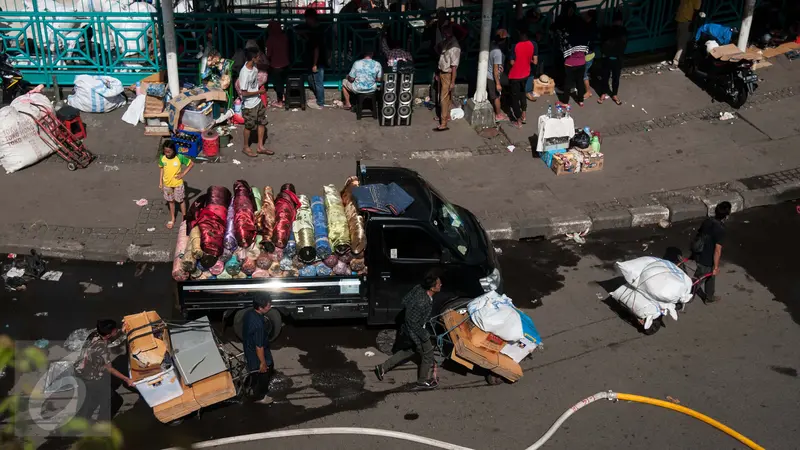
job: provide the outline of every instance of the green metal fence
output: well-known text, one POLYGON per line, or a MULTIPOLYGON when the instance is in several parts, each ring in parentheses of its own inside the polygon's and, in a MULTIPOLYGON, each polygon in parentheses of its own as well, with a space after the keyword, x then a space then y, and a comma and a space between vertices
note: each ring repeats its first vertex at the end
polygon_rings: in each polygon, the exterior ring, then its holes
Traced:
MULTIPOLYGON (((0 44, 30 82, 50 84, 54 76, 60 85, 70 85, 78 74, 101 74, 113 76, 128 84, 164 68, 163 39, 159 6, 142 3, 125 4, 115 0, 27 0, 0 0, 0 44)), ((382 31, 404 43, 414 56, 418 82, 429 81, 436 60, 432 51, 435 33, 425 26, 436 15, 432 10, 398 13, 374 13, 355 15, 321 15, 330 52, 326 80, 335 85, 345 76, 354 60, 366 50, 378 51, 382 31)), ((295 71, 301 72, 305 41, 294 32, 294 26, 303 22, 303 17, 297 9, 267 9, 257 13, 230 13, 241 9, 226 6, 226 12, 175 13, 180 72, 190 80, 195 81, 199 61, 196 56, 209 42, 228 58, 249 39, 265 41, 267 23, 274 19, 283 23, 290 37, 295 71)), ((635 53, 673 46, 675 29, 674 16, 679 0, 585 0, 577 2, 582 9, 598 8, 600 18, 609 19, 615 8, 622 8, 630 34, 628 52, 635 53)), ((480 5, 450 9, 450 16, 470 32, 462 45, 462 76, 469 76, 477 61, 481 18, 480 5)), ((723 23, 739 22, 744 0, 705 0, 704 8, 711 20, 723 23)), ((513 30, 516 20, 513 2, 495 3, 492 25, 513 30)), ((543 13, 543 30, 547 29, 563 0, 544 0, 535 2, 543 13)), ((551 43, 546 38, 539 44, 546 55, 551 43)))

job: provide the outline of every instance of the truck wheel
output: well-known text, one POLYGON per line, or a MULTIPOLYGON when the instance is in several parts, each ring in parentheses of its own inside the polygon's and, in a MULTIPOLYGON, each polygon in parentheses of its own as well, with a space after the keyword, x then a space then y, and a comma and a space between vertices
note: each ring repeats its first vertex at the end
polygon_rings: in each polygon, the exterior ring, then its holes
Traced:
POLYGON ((456 298, 450 299, 443 302, 439 310, 439 314, 441 314, 448 310, 454 309, 458 309, 463 307, 465 308, 470 299, 467 299, 458 297, 456 298))
POLYGON ((272 325, 270 334, 269 338, 270 342, 275 341, 279 336, 281 332, 283 324, 281 314, 278 310, 273 308, 269 310, 266 314, 265 318, 270 321, 272 325))
POLYGON ((493 373, 488 373, 485 377, 487 384, 493 386, 503 384, 505 383, 505 379, 493 373))

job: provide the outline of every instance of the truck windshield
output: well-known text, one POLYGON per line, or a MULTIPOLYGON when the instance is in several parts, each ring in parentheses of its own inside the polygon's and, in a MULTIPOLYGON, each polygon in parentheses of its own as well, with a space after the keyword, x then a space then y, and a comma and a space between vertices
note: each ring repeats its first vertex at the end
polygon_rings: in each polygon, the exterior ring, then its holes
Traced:
POLYGON ((469 248, 469 233, 467 227, 468 226, 452 204, 448 202, 434 193, 432 196, 432 203, 434 208, 432 221, 434 225, 442 234, 449 243, 458 250, 461 255, 466 255, 469 248))

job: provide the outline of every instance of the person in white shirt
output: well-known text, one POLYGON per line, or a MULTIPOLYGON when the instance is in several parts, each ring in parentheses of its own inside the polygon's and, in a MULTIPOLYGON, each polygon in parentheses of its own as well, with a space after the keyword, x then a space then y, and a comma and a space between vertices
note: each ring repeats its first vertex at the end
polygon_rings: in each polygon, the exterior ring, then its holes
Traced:
POLYGON ((266 108, 261 99, 261 95, 265 93, 265 87, 258 84, 258 69, 256 65, 259 54, 256 50, 246 49, 246 58, 247 61, 240 71, 238 82, 241 90, 241 95, 243 102, 244 132, 243 153, 251 157, 255 157, 259 154, 274 155, 274 152, 264 147, 264 139, 266 132, 267 119, 266 114, 266 108), (258 142, 257 154, 250 149, 250 138, 252 130, 257 130, 258 142))

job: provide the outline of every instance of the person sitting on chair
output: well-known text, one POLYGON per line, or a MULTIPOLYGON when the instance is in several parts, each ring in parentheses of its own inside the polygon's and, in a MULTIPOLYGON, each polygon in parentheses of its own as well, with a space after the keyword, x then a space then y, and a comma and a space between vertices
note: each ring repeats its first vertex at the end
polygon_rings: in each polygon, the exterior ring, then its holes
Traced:
POLYGON ((366 52, 363 59, 355 61, 347 77, 342 81, 344 102, 344 109, 350 109, 352 106, 350 100, 351 94, 367 94, 377 91, 377 84, 381 79, 383 73, 381 64, 374 60, 372 52, 366 52))

